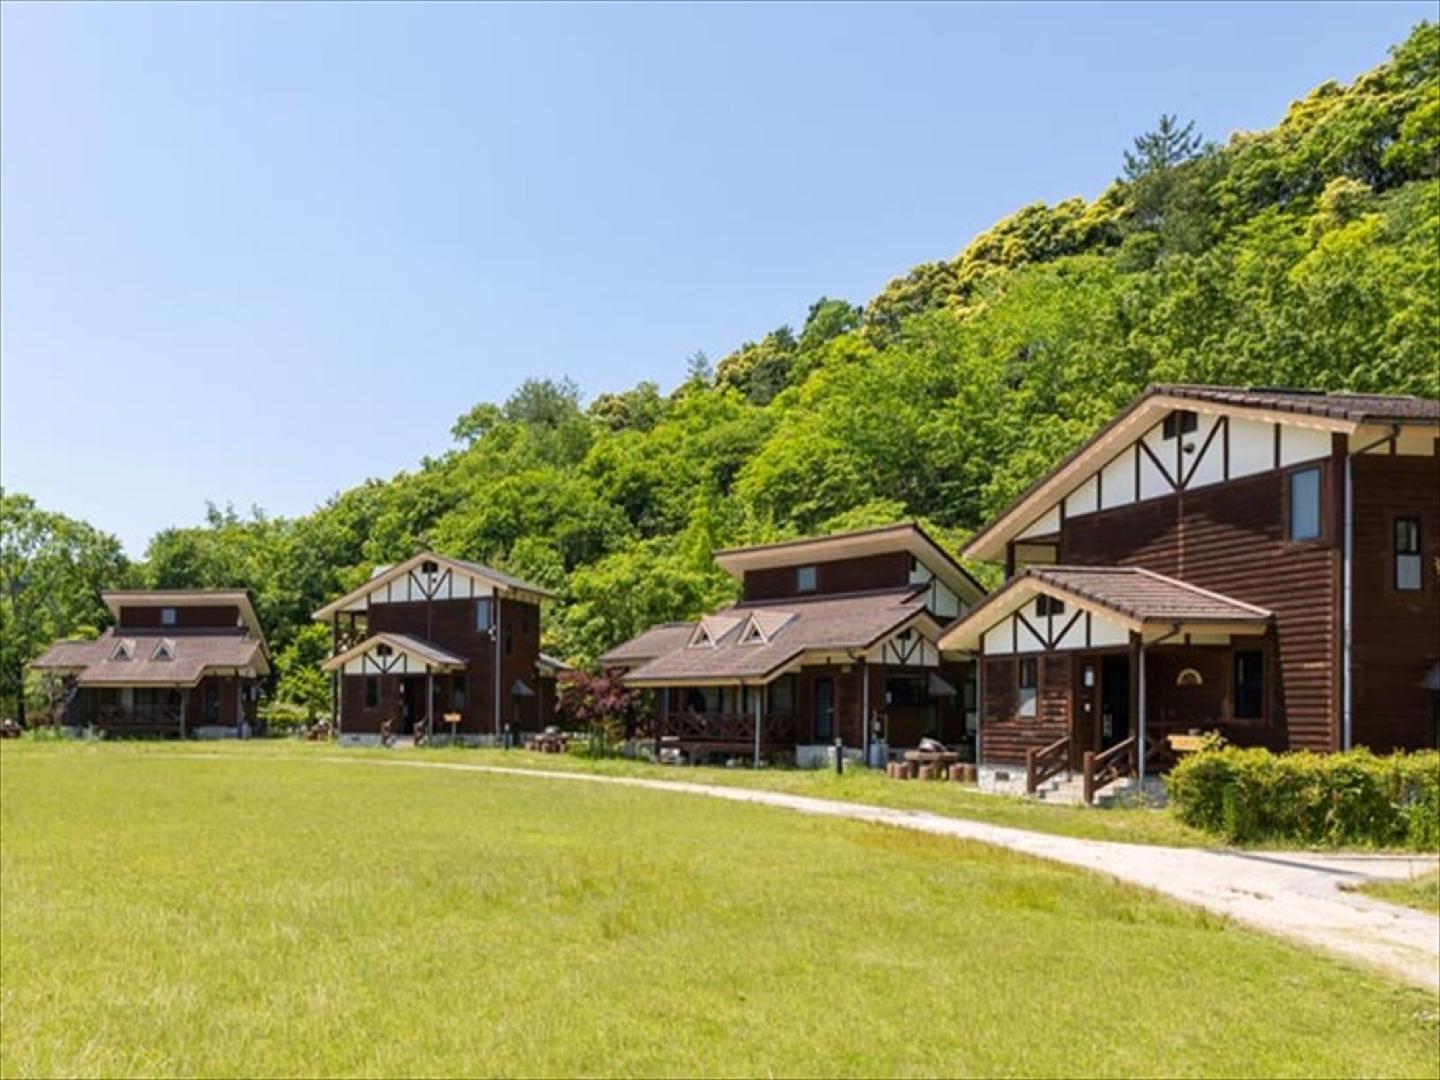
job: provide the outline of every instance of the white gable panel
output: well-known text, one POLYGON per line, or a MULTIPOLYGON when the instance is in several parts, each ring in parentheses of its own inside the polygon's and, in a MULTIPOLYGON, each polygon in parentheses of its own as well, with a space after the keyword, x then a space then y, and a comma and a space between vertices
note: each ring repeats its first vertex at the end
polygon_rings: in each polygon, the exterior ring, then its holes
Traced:
POLYGON ((1274 425, 1269 423, 1233 417, 1229 420, 1229 450, 1230 474, 1232 478, 1251 475, 1269 470, 1274 467, 1274 425))
POLYGON ((1331 436, 1329 432, 1309 428, 1281 425, 1281 465, 1287 466, 1328 456, 1331 452, 1331 436))
POLYGON ((1129 640, 1129 632, 1126 627, 1109 619, 1099 613, 1091 613, 1090 640, 1092 647, 1104 647, 1128 644, 1129 640))
MULTIPOLYGON (((1161 470, 1150 456, 1142 451, 1140 455, 1140 499, 1154 498, 1169 494, 1173 491, 1173 486, 1166 473, 1161 470)), ((1160 461, 1167 461, 1168 458, 1161 456, 1160 461)), ((1173 451, 1173 444, 1165 449, 1173 451)), ((1167 471, 1171 468, 1167 462, 1167 471)))
POLYGON ((947 586, 937 581, 933 586, 931 607, 934 614, 943 618, 951 618, 961 614, 962 606, 957 596, 947 586))
POLYGON ((1098 498, 1098 487, 1096 478, 1092 475, 1065 499, 1065 512, 1067 517, 1073 517, 1092 512, 1099 509, 1098 498))
POLYGON ((1058 504, 1048 510, 1019 535, 1020 539, 1054 534, 1060 530, 1060 511, 1058 504))
POLYGON ((1025 623, 1017 621, 1016 630, 1016 647, 1018 652, 1024 653, 1045 651, 1045 643, 1033 633, 1025 623))
POLYGON ((1396 453, 1400 455, 1430 457, 1436 454, 1436 433, 1434 428, 1406 428, 1401 431, 1396 443, 1396 453))
POLYGON ((1187 471, 1187 486, 1194 487, 1216 483, 1224 480, 1224 463, 1223 432, 1216 431, 1224 422, 1223 417, 1202 417, 1200 428, 1186 439, 1185 446, 1194 448, 1191 452, 1183 454, 1184 467, 1187 471))
POLYGON ((1012 650, 1013 643, 1012 630, 1013 617, 1008 616, 982 634, 982 651, 987 655, 1002 655, 1009 654, 1012 650))
POLYGON ((1074 649, 1086 647, 1085 618, 1083 612, 1065 631, 1057 643, 1057 648, 1064 649, 1074 649))
POLYGON ((1132 446, 1101 469, 1101 491, 1102 509, 1126 505, 1136 500, 1134 455, 1137 451, 1132 446))

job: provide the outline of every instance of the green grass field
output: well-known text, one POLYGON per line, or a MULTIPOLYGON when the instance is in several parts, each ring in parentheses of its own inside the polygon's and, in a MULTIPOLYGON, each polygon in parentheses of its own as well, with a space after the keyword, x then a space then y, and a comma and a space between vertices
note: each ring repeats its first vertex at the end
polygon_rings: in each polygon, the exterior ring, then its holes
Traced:
POLYGON ((1360 886, 1358 890, 1376 898, 1440 915, 1440 872, 1434 872, 1400 882, 1370 882, 1360 886))
POLYGON ((469 773, 385 768, 247 748, 188 759, 149 747, 23 743, 0 748, 0 1074, 33 1075, 525 1074, 772 1075, 1437 1075, 1435 997, 1086 874, 978 845, 682 795, 469 773))

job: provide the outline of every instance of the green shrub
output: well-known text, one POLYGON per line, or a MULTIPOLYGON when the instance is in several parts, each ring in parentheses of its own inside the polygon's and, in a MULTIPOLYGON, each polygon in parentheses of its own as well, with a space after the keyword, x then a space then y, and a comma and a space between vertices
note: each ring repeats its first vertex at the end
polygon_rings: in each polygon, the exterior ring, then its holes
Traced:
POLYGON ((265 726, 266 734, 273 737, 285 737, 296 735, 313 721, 312 710, 304 704, 286 701, 271 701, 259 706, 259 716, 265 726))
POLYGON ((1356 845, 1433 850, 1440 848, 1440 754, 1434 751, 1378 756, 1365 749, 1325 755, 1306 752, 1277 754, 1266 750, 1229 747, 1197 753, 1183 760, 1169 773, 1168 788, 1174 811, 1182 822, 1238 843, 1280 841, 1322 846, 1356 845))

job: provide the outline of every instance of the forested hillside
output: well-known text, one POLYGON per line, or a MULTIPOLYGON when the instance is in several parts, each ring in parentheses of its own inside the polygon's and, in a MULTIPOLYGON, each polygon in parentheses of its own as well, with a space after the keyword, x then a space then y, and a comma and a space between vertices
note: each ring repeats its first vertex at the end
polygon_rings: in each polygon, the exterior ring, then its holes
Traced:
POLYGON ((731 583, 711 567, 711 549, 917 517, 954 545, 1153 380, 1259 384, 1440 395, 1440 28, 1424 23, 1382 64, 1347 87, 1327 82, 1293 104, 1277 128, 1212 144, 1168 117, 1122 157, 1116 182, 1096 198, 1026 206, 971 241, 953 260, 917 266, 864 305, 820 298, 797 328, 777 327, 712 365, 698 355, 673 393, 649 383, 583 403, 572 386, 531 381, 504 404, 478 404, 454 424, 455 449, 387 481, 369 481, 295 520, 212 511, 208 526, 160 532, 139 565, 125 566, 113 541, 76 523, 47 517, 14 494, 5 499, 3 709, 13 709, 20 663, 52 635, 98 625, 103 615, 92 594, 99 585, 249 586, 279 658, 279 697, 320 701, 326 689, 315 667, 329 641, 308 612, 419 545, 490 563, 548 586, 563 597, 547 617, 547 648, 581 663, 654 621, 691 616, 731 595, 731 583))

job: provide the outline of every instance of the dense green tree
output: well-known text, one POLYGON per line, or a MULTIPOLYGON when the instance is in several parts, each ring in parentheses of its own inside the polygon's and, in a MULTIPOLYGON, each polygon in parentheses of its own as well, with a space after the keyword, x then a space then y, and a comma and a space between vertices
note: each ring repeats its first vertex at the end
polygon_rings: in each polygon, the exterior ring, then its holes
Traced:
POLYGON ((117 539, 84 523, 40 508, 29 496, 0 489, 0 713, 26 724, 26 664, 54 640, 74 636, 91 636, 109 620, 100 596, 101 589, 127 585, 129 566, 117 539))

